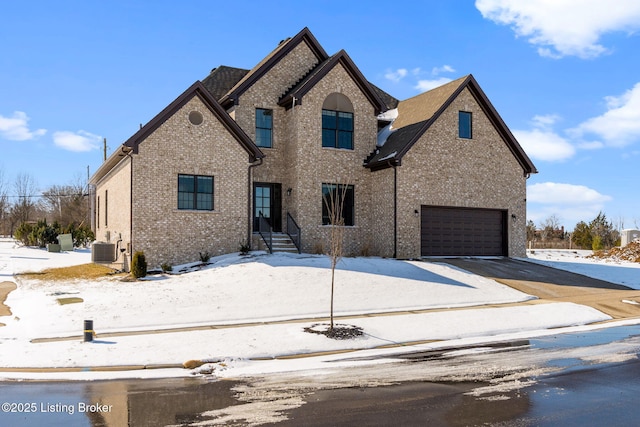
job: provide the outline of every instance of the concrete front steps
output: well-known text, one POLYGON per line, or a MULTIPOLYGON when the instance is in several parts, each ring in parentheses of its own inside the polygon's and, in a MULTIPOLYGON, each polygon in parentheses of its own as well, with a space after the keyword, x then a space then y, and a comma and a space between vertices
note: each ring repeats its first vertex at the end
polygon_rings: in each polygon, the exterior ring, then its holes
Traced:
POLYGON ((273 253, 280 252, 295 253, 299 253, 297 248, 289 236, 285 233, 273 233, 272 238, 272 249, 273 253))
MULTIPOLYGON (((289 236, 285 233, 278 233, 274 232, 272 235, 272 253, 298 253, 298 250, 293 242, 289 236)), ((255 247, 262 250, 269 251, 266 244, 259 234, 256 233, 253 235, 255 247)))

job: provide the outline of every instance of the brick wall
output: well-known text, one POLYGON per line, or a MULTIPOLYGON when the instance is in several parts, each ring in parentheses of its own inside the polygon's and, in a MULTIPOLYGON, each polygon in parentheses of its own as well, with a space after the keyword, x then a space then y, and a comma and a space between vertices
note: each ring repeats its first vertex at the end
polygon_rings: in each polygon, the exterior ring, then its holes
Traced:
POLYGON ((262 149, 266 156, 262 165, 253 170, 253 182, 282 183, 282 219, 286 222, 286 213, 290 212, 302 229, 303 252, 313 252, 327 247, 329 227, 322 225, 322 183, 335 183, 347 180, 355 187, 355 227, 345 227, 345 254, 382 253, 390 255, 389 240, 393 237, 383 225, 377 226, 379 233, 370 233, 375 220, 380 224, 380 199, 385 198, 379 194, 373 195, 371 172, 363 167, 363 161, 375 147, 377 128, 377 120, 372 106, 340 64, 302 98, 302 105, 287 110, 277 105, 278 99, 317 63, 317 59, 306 44, 302 43, 260 79, 257 83, 244 93, 233 110, 234 118, 251 137, 255 137, 255 108, 273 109, 273 147, 262 149), (341 93, 349 98, 354 108, 354 150, 322 148, 321 115, 323 101, 333 92, 341 93), (289 187, 292 191, 289 196, 286 191, 289 187))
MULTIPOLYGON (((280 107, 277 103, 282 94, 318 63, 318 59, 304 42, 297 46, 285 57, 242 95, 239 100, 239 104, 233 110, 235 120, 251 138, 255 141, 255 108, 272 109, 273 115, 272 148, 261 148, 265 155, 262 165, 252 170, 252 182, 278 183, 282 185, 283 196, 282 201, 282 215, 283 223, 286 221, 286 212, 291 211, 294 215, 295 209, 291 202, 293 197, 286 195, 286 189, 295 187, 293 180, 292 167, 296 161, 295 153, 291 149, 292 140, 295 136, 295 128, 292 123, 295 119, 295 112, 280 107)), ((281 224, 284 231, 286 224, 281 224)))
POLYGON ((131 224, 130 220, 131 204, 130 193, 131 183, 131 162, 129 157, 124 157, 96 186, 96 240, 99 241, 117 243, 118 240, 122 240, 121 247, 126 248, 128 243, 130 243, 130 237, 131 224))
POLYGON ((247 178, 248 154, 208 109, 195 97, 163 124, 139 146, 139 154, 134 155, 133 172, 134 203, 133 208, 133 236, 134 250, 144 250, 150 269, 166 262, 172 265, 199 260, 199 252, 209 252, 212 256, 237 251, 247 235, 247 178), (214 211, 177 210, 177 194, 178 174, 208 175, 214 177, 214 211), (188 113, 195 110, 203 114, 205 120, 199 126, 189 123, 188 113))
POLYGON ((346 181, 354 185, 355 195, 355 226, 345 228, 345 255, 356 255, 370 251, 377 245, 370 232, 372 227, 373 193, 371 173, 363 167, 363 161, 375 146, 377 131, 377 119, 372 106, 341 65, 337 65, 312 89, 305 95, 300 106, 296 106, 291 114, 296 116, 292 148, 296 161, 291 166, 294 175, 295 193, 292 203, 295 208, 297 221, 303 230, 303 251, 314 252, 323 245, 326 249, 330 228, 322 225, 322 183, 339 183, 346 181), (351 101, 354 111, 354 150, 322 148, 321 123, 322 105, 327 96, 335 92, 343 94, 351 101))

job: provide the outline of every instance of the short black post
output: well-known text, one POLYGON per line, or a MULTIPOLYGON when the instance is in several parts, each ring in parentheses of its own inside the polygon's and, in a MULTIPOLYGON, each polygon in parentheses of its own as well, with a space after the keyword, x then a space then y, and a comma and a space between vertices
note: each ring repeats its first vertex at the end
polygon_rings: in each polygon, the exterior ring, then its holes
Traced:
POLYGON ((93 321, 91 320, 84 320, 84 342, 89 342, 93 341, 93 337, 94 333, 93 328, 93 321))

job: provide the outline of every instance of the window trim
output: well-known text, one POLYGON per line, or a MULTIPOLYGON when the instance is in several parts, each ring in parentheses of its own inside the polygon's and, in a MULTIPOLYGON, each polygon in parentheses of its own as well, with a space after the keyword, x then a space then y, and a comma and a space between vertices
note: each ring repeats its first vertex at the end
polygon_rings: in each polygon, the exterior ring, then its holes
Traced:
POLYGON ((323 108, 321 117, 322 123, 322 148, 331 148, 345 150, 354 150, 354 113, 352 112, 336 110, 331 110, 323 108), (350 117, 350 129, 340 129, 340 114, 349 115, 350 117), (331 116, 333 116, 335 121, 335 127, 325 127, 324 117, 330 115, 324 113, 332 113, 331 116), (350 135, 349 142, 349 147, 340 147, 340 135, 348 134, 350 135), (326 145, 324 136, 326 131, 333 131, 333 145, 326 145))
POLYGON ((460 110, 458 114, 458 138, 463 139, 473 139, 473 116, 472 112, 460 110), (465 126, 463 129, 463 117, 465 122, 465 126), (468 133, 466 128, 467 120, 468 122, 468 133))
POLYGON ((177 209, 181 211, 201 211, 210 212, 215 210, 215 179, 213 175, 180 174, 178 174, 177 199, 177 209), (211 192, 198 192, 198 178, 211 178, 211 192), (189 177, 193 178, 193 191, 180 191, 180 177, 189 177), (211 195, 211 200, 210 207, 204 208, 199 208, 198 198, 198 194, 202 194, 211 195), (193 194, 193 199, 190 207, 182 207, 180 197, 181 194, 193 194))
POLYGON ((255 141, 257 146, 261 148, 273 148, 273 110, 264 108, 255 108, 255 136, 256 134, 255 141), (271 118, 269 125, 269 127, 260 127, 258 121, 259 113, 260 111, 264 115, 270 116, 271 118), (269 145, 262 145, 259 141, 258 135, 260 130, 267 130, 269 137, 269 145), (265 112, 269 112, 269 114, 264 114, 265 112))
POLYGON ((343 206, 343 210, 342 215, 344 222, 343 226, 350 227, 355 227, 355 186, 352 184, 344 184, 326 183, 322 183, 322 226, 332 225, 329 218, 329 208, 325 199, 325 188, 329 187, 331 191, 336 191, 338 195, 344 194, 345 200, 351 200, 350 208, 349 206, 348 208, 346 202, 343 206), (350 213, 350 217, 346 218, 344 213, 350 213), (341 189, 346 186, 347 187, 346 191, 341 189))

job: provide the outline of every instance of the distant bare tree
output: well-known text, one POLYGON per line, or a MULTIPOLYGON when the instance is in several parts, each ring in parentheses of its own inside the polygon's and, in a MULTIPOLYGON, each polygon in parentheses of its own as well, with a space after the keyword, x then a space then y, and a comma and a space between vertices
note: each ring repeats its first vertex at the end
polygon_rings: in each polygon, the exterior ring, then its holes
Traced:
POLYGON ((85 189, 85 184, 81 178, 76 178, 72 183, 65 185, 53 185, 42 193, 42 203, 49 219, 53 222, 57 222, 63 227, 73 223, 78 225, 85 223, 88 217, 87 206, 87 197, 84 193, 85 189))
POLYGON ((0 168, 0 235, 5 235, 8 231, 8 226, 9 202, 7 191, 7 187, 4 175, 4 170, 0 168))
POLYGON ((323 184, 323 202, 329 219, 324 219, 322 223, 327 222, 330 227, 329 242, 329 255, 331 262, 331 291, 330 314, 330 325, 329 334, 333 333, 334 327, 334 301, 335 279, 335 269, 337 264, 343 256, 344 242, 344 229, 345 223, 344 212, 345 201, 350 185, 348 180, 344 180, 341 184, 323 184))
POLYGON ((560 228, 560 220, 556 214, 552 214, 541 223, 541 237, 543 241, 550 240, 555 237, 564 237, 562 236, 555 236, 560 228))
POLYGON ((536 229, 535 223, 531 220, 529 220, 526 225, 526 229, 527 241, 530 242, 534 240, 535 239, 536 229))
POLYGON ((33 219, 37 207, 37 203, 34 200, 39 196, 36 182, 31 175, 24 173, 18 173, 14 182, 14 191, 17 198, 11 209, 11 234, 13 234, 14 227, 19 224, 33 219))

